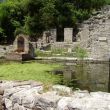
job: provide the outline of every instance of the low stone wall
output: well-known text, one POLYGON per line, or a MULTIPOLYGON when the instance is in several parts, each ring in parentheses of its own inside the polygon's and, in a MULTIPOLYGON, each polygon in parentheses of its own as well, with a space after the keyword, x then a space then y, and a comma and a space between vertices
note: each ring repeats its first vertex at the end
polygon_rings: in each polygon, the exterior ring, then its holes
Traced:
POLYGON ((51 46, 52 49, 67 49, 68 51, 68 48, 74 49, 75 48, 78 46, 79 42, 68 42, 70 43, 66 42, 54 42, 51 46))
POLYGON ((12 53, 7 53, 5 56, 5 58, 6 60, 19 61, 32 60, 34 59, 32 56, 26 53, 20 53, 10 52, 12 53))
MULTIPOLYGON (((73 92, 69 87, 58 85, 53 86, 48 92, 44 92, 42 84, 34 81, 25 81, 21 82, 17 81, 2 81, 0 84, 0 90, 2 90, 3 97, 2 99, 4 102, 4 106, 5 104, 4 108, 0 108, 0 110, 110 110, 110 93, 100 92, 93 92, 89 93, 88 91, 79 91, 81 90, 75 91, 73 92)), ((0 106, 1 107, 3 107, 3 106, 0 106)))
POLYGON ((5 57, 5 54, 11 52, 13 49, 13 45, 10 45, 6 46, 0 45, 0 57, 5 57))

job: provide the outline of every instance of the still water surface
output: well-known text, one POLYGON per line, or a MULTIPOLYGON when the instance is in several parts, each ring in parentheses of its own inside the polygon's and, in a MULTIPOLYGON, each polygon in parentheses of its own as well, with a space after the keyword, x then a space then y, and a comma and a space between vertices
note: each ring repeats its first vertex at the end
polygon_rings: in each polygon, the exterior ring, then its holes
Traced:
POLYGON ((76 78, 80 89, 87 89, 91 91, 104 91, 108 92, 108 91, 110 92, 109 88, 110 84, 108 83, 110 83, 109 72, 110 71, 109 62, 105 62, 107 63, 83 63, 71 65, 72 64, 68 65, 68 64, 65 66, 64 77, 71 80, 72 78, 76 78))

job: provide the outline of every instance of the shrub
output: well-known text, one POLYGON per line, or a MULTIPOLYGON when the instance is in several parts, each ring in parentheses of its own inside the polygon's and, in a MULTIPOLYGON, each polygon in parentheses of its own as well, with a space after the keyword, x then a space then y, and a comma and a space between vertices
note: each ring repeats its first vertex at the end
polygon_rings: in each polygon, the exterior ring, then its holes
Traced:
POLYGON ((74 51, 75 51, 75 57, 82 59, 85 57, 87 57, 87 51, 84 49, 78 46, 79 47, 76 47, 74 51))

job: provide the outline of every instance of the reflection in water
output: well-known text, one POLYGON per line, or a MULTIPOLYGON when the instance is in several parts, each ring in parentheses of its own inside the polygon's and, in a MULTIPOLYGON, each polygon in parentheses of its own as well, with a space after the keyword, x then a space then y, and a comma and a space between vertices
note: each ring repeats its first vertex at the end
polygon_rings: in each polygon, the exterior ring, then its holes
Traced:
POLYGON ((70 66, 66 66, 66 71, 64 71, 64 77, 67 79, 71 80, 72 78, 76 78, 80 89, 86 89, 92 91, 109 91, 109 63, 99 63, 101 64, 97 63, 79 63, 81 64, 77 64, 73 66, 69 65, 70 66))
MULTIPOLYGON (((90 91, 103 91, 107 92, 109 91, 110 93, 110 66, 109 62, 100 63, 96 62, 98 63, 89 63, 91 62, 85 63, 84 62, 76 63, 78 62, 74 63, 70 63, 70 64, 66 62, 65 66, 64 67, 63 73, 61 68, 61 71, 57 70, 54 74, 63 74, 65 79, 66 79, 72 83, 69 83, 69 86, 73 86, 77 88, 79 87, 81 89, 86 89, 90 91)), ((0 58, 0 65, 4 63, 12 63, 10 62, 6 62, 8 61, 2 60, 0 58)), ((39 63, 46 63, 47 65, 47 60, 45 61, 39 61, 39 63)), ((49 62, 48 60, 48 63, 57 63, 55 62, 51 62, 51 61, 49 62)), ((63 62, 61 63, 65 63, 65 62, 63 62)), ((25 63, 24 61, 23 63, 25 63)))

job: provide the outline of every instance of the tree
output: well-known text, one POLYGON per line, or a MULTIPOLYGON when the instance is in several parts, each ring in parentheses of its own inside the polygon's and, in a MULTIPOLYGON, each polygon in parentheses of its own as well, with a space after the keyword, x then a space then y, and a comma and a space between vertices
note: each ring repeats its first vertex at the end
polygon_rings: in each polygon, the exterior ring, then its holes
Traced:
POLYGON ((7 41, 8 43, 14 40, 15 35, 21 33, 29 34, 32 37, 36 37, 40 35, 38 34, 41 34, 43 30, 47 30, 51 28, 58 28, 62 29, 65 27, 72 27, 76 28, 76 24, 79 22, 81 22, 89 17, 93 9, 98 9, 105 4, 105 0, 7 0, 1 3, 0 4, 0 39, 7 41))
POLYGON ((24 22, 23 19, 24 21, 24 11, 22 7, 21 2, 19 2, 19 0, 9 0, 0 4, 0 28, 3 29, 6 36, 5 40, 8 42, 12 42, 10 41, 14 40, 14 32, 16 29, 17 28, 22 26, 24 22))

